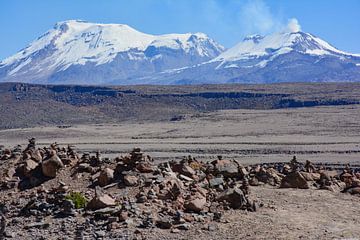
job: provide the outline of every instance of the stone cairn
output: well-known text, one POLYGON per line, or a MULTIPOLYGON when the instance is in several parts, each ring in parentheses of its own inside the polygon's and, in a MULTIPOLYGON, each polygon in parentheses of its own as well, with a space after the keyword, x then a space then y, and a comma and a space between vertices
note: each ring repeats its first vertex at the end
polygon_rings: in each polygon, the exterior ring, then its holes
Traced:
MULTIPOLYGON (((32 189, 37 189, 37 193, 16 213, 25 216, 82 216, 87 219, 106 221, 108 229, 125 227, 170 229, 174 232, 190 229, 195 222, 208 223, 215 221, 220 221, 224 212, 230 209, 239 209, 255 213, 257 209, 256 199, 251 199, 251 187, 266 184, 281 188, 322 189, 345 192, 353 194, 360 194, 360 170, 349 166, 342 169, 333 170, 323 165, 315 165, 308 161, 301 163, 295 157, 288 163, 276 163, 245 166, 234 160, 223 159, 220 155, 216 161, 206 162, 199 161, 191 156, 185 157, 180 161, 170 161, 156 165, 151 157, 143 153, 140 148, 135 148, 127 155, 113 159, 103 158, 99 151, 94 155, 85 152, 80 156, 76 151, 74 146, 61 147, 56 143, 44 148, 37 148, 35 139, 31 138, 27 147, 22 151, 20 145, 11 150, 0 146, 0 157, 2 164, 7 163, 6 168, 1 168, 0 188, 8 191, 15 189, 26 192, 32 189), (83 189, 78 190, 77 195, 69 188, 72 184, 58 180, 57 185, 49 190, 43 189, 46 184, 55 182, 68 173, 75 179, 89 179, 90 183, 83 189)), ((1 211, 0 228, 1 237, 6 235, 6 211, 1 211)), ((82 234, 79 229, 78 236, 82 234)))

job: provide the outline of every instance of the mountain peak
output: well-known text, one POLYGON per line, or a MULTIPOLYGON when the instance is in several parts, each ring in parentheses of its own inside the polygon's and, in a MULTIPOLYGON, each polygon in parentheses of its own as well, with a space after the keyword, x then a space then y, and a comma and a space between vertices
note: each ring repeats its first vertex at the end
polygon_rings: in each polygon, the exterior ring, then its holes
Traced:
MULTIPOLYGON (((56 23, 55 26, 24 49, 12 56, 0 62, 0 77, 12 80, 23 78, 38 81, 37 79, 47 79, 66 71, 76 72, 72 69, 84 69, 80 71, 90 72, 92 68, 99 68, 98 78, 125 78, 152 72, 193 65, 209 60, 217 56, 225 49, 203 33, 172 34, 154 35, 143 33, 125 24, 109 24, 95 23, 79 20, 68 20, 56 23), (112 70, 105 77, 103 72, 107 64, 111 65, 112 70), (127 68, 132 69, 126 72, 127 68)), ((74 78, 79 78, 76 74, 74 78)), ((70 80, 76 82, 76 79, 70 80)))
POLYGON ((337 49, 325 41, 309 33, 301 32, 299 27, 292 26, 290 31, 283 31, 264 36, 258 35, 252 35, 245 37, 243 41, 221 54, 212 61, 235 61, 247 59, 270 57, 274 57, 294 51, 304 54, 317 55, 341 55, 354 56, 354 54, 350 54, 337 49))

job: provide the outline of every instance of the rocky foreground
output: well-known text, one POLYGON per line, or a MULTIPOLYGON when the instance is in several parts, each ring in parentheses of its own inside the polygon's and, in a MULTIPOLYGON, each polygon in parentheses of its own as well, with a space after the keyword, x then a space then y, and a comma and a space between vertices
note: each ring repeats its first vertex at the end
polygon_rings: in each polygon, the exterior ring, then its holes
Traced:
MULTIPOLYGON (((159 164, 155 164, 152 158, 143 154, 139 148, 135 148, 130 154, 112 159, 102 158, 100 152, 94 155, 77 153, 74 146, 61 147, 55 143, 48 148, 37 148, 35 139, 30 139, 27 147, 23 151, 19 145, 13 149, 0 148, 0 210, 1 214, 0 239, 123 239, 187 239, 200 237, 202 231, 212 239, 223 239, 221 224, 227 224, 234 227, 225 227, 232 235, 225 238, 264 238, 268 236, 281 237, 270 232, 260 231, 262 222, 266 224, 274 223, 274 219, 266 219, 263 209, 277 211, 276 202, 297 204, 300 198, 295 196, 297 192, 323 189, 335 194, 348 193, 344 201, 345 206, 348 200, 358 205, 359 197, 350 195, 360 195, 360 169, 355 166, 339 166, 315 165, 308 161, 304 163, 298 162, 295 157, 288 163, 267 164, 244 166, 234 160, 223 159, 219 155, 218 160, 210 162, 201 162, 189 156, 179 162, 171 161, 159 164), (275 190, 279 188, 303 189, 289 194, 287 201, 282 194, 275 190), (265 198, 264 193, 269 186, 274 194, 281 194, 274 197, 271 204, 265 198), (261 221, 255 222, 252 217, 261 214, 261 221), (261 236, 254 236, 255 229, 261 236)), ((284 229, 290 232, 286 235, 291 238, 292 228, 304 227, 290 224, 284 229)), ((306 234, 304 229, 304 239, 321 237, 306 234)), ((296 208, 293 212, 285 211, 286 215, 296 216, 296 208)), ((326 238, 333 237, 324 233, 326 238)), ((309 200, 314 197, 310 193, 309 200)))

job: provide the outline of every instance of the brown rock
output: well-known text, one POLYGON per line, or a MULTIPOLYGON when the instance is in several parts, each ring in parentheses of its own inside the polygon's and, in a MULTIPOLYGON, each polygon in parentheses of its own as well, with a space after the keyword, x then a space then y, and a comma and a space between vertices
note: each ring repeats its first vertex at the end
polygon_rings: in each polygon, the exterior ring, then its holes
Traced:
POLYGON ((114 177, 114 170, 113 170, 109 168, 104 168, 106 169, 101 170, 100 174, 98 178, 98 183, 101 187, 105 186, 109 184, 113 181, 114 177))
POLYGON ((180 196, 184 188, 184 186, 182 182, 178 179, 176 178, 170 177, 166 179, 160 184, 160 186, 161 190, 159 191, 158 196, 159 199, 164 200, 170 199, 175 200, 180 196))
POLYGON ((124 211, 121 211, 119 214, 119 221, 124 221, 128 219, 128 212, 124 211))
POLYGON ((57 155, 54 155, 49 158, 43 161, 41 165, 42 167, 42 171, 45 176, 53 178, 56 177, 57 172, 60 168, 64 167, 63 163, 57 155))
POLYGON ((31 158, 37 162, 40 162, 42 159, 42 155, 40 150, 38 149, 34 151, 32 151, 30 152, 31 156, 31 158))
POLYGON ((254 176, 255 177, 250 178, 249 183, 249 185, 254 186, 259 186, 260 184, 258 179, 254 176))
POLYGON ((360 196, 360 187, 354 187, 352 188, 348 189, 345 191, 351 194, 359 194, 360 196))
POLYGON ((239 174, 238 167, 237 163, 233 161, 225 160, 217 160, 212 162, 213 166, 214 165, 216 173, 214 174, 220 174, 224 176, 225 177, 235 177, 239 174))
POLYGON ((332 178, 334 178, 338 176, 338 172, 335 170, 324 170, 320 172, 320 175, 324 178, 328 179, 329 181, 332 178))
POLYGON ((192 178, 196 173, 194 169, 187 165, 183 165, 181 171, 182 174, 188 177, 192 178))
POLYGON ((23 175, 29 177, 31 176, 31 172, 38 167, 38 163, 33 160, 29 159, 25 161, 22 167, 22 171, 23 175))
POLYGON ((95 197, 87 204, 87 208, 93 210, 95 210, 107 207, 115 206, 116 204, 115 199, 114 199, 110 196, 106 194, 101 193, 97 193, 95 197))
POLYGON ((124 182, 126 186, 136 186, 138 183, 138 177, 130 175, 125 175, 124 178, 124 182))
POLYGON ((308 189, 309 187, 308 181, 305 178, 300 172, 296 171, 290 173, 283 178, 281 182, 280 188, 293 188, 308 189))
POLYGON ((137 170, 142 173, 150 173, 154 171, 153 166, 152 167, 151 163, 147 162, 141 162, 137 164, 136 167, 137 170))
POLYGON ((184 206, 186 210, 196 212, 201 212, 204 208, 206 204, 206 198, 203 196, 200 195, 190 200, 186 201, 184 206))
POLYGON ((319 173, 307 172, 301 172, 301 175, 308 181, 316 181, 320 180, 320 175, 319 173))
POLYGON ((244 194, 242 190, 238 188, 230 188, 232 189, 228 189, 222 193, 217 197, 217 201, 225 201, 229 203, 231 207, 236 209, 240 208, 246 204, 246 199, 244 194))

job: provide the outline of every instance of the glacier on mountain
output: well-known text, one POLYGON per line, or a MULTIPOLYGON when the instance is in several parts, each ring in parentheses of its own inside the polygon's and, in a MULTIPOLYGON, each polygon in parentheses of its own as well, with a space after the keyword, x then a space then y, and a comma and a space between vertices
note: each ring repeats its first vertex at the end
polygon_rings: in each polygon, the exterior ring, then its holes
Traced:
POLYGON ((227 50, 204 33, 196 33, 153 35, 140 32, 125 24, 100 24, 74 20, 59 22, 50 30, 33 42, 29 46, 10 57, 0 62, 0 82, 9 81, 60 84, 192 84, 215 83, 259 83, 294 82, 355 81, 360 81, 360 55, 349 53, 339 50, 313 34, 302 32, 298 22, 294 19, 289 21, 287 27, 278 32, 264 36, 258 35, 249 35, 233 47, 227 50))

